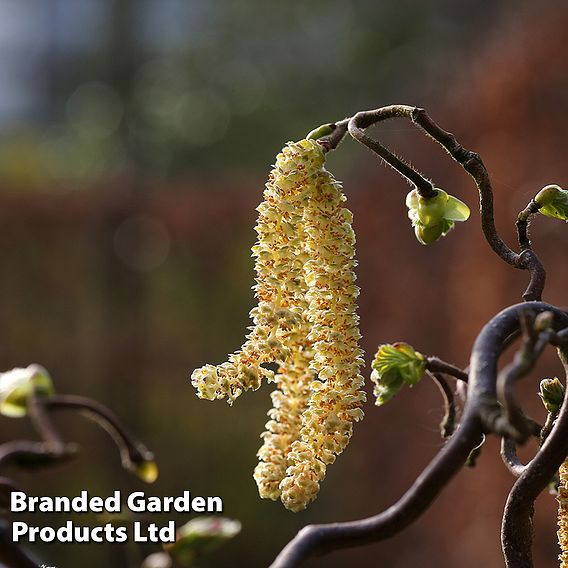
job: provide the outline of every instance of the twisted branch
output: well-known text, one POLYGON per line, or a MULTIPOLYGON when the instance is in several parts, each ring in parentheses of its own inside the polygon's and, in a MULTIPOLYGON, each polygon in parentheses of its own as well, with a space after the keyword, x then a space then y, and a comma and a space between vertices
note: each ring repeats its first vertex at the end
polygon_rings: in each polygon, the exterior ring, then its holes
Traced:
POLYGON ((414 186, 423 197, 431 197, 436 194, 433 184, 408 164, 393 154, 379 142, 366 134, 364 130, 372 125, 393 118, 401 118, 409 120, 432 139, 443 147, 449 154, 474 180, 478 189, 482 230, 486 240, 495 253, 510 266, 528 271, 530 275, 529 284, 523 295, 524 301, 539 301, 542 297, 546 276, 545 271, 538 257, 532 250, 527 236, 523 237, 523 222, 527 223, 524 227, 525 233, 528 226, 528 218, 521 218, 521 225, 517 224, 521 249, 521 253, 516 253, 502 240, 497 231, 494 219, 493 190, 489 174, 479 154, 465 149, 456 139, 454 135, 444 130, 434 122, 424 109, 406 105, 391 105, 377 109, 359 112, 352 117, 329 125, 334 129, 331 135, 318 140, 326 150, 331 150, 339 144, 348 129, 352 137, 373 151, 414 186))
MULTIPOLYGON (((484 433, 495 432, 494 427, 501 417, 502 411, 498 403, 496 390, 497 362, 507 343, 509 337, 519 329, 521 315, 526 308, 526 304, 517 304, 504 310, 487 323, 475 341, 471 357, 467 400, 461 425, 458 430, 398 502, 382 513, 369 518, 350 522, 306 526, 296 536, 281 552, 270 568, 291 568, 299 565, 304 559, 317 554, 322 554, 338 549, 383 540, 401 531, 419 517, 431 504, 446 485, 465 463, 470 453, 478 444, 484 433)), ((531 302, 531 309, 536 313, 551 311, 554 315, 554 325, 556 329, 565 328, 568 322, 568 314, 543 302, 531 302)))
POLYGON ((496 425, 496 431, 513 438, 518 442, 524 443, 533 432, 517 402, 514 393, 514 383, 528 374, 533 368, 545 347, 549 344, 555 332, 551 329, 547 329, 537 334, 533 332, 534 318, 526 317, 529 321, 523 320, 526 326, 524 330, 522 347, 515 355, 514 360, 498 375, 497 384, 498 400, 505 409, 505 413, 500 424, 496 425))

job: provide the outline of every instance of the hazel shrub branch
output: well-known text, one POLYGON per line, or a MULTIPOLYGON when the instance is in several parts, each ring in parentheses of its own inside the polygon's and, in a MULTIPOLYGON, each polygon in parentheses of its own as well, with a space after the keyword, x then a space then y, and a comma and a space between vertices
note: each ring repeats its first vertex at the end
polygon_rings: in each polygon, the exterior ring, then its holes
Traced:
POLYGON ((469 206, 436 185, 368 133, 369 127, 394 118, 407 120, 442 147, 473 178, 478 190, 482 233, 490 247, 508 266, 528 271, 530 278, 521 303, 501 311, 482 329, 472 349, 469 367, 465 370, 434 357, 425 356, 406 343, 381 344, 372 363, 371 379, 378 407, 392 399, 404 385, 415 386, 426 374, 435 381, 443 397, 445 413, 440 429, 447 442, 405 495, 388 510, 361 521, 306 526, 279 554, 272 568, 291 568, 312 555, 389 538, 416 520, 464 465, 473 465, 487 434, 502 437, 502 459, 517 479, 509 497, 503 523, 503 549, 508 567, 529 568, 532 537, 528 532, 534 499, 553 478, 568 450, 568 420, 564 408, 542 427, 524 414, 514 395, 515 381, 530 373, 545 347, 552 344, 564 353, 568 343, 568 312, 541 301, 547 275, 527 235, 531 217, 538 214, 568 221, 568 191, 554 185, 544 187, 517 217, 518 253, 500 238, 495 225, 491 179, 480 156, 460 145, 454 135, 440 128, 423 109, 405 105, 393 105, 368 111, 313 129, 304 140, 288 144, 278 156, 264 192, 257 223, 258 242, 252 248, 255 260, 257 305, 250 313, 253 324, 241 348, 220 365, 206 365, 192 372, 191 381, 200 398, 211 400, 226 398, 231 405, 244 391, 258 389, 263 381, 276 383, 255 475, 261 498, 280 499, 288 510, 301 511, 316 497, 327 468, 348 444, 355 422, 363 419, 363 364, 356 301, 354 237, 351 213, 341 205, 346 200, 340 185, 324 167, 326 153, 337 149, 347 134, 371 150, 413 186, 405 200, 416 237, 423 246, 434 243, 470 216, 469 206), (525 466, 516 456, 516 445, 533 435, 542 442, 536 456, 525 466), (448 377, 468 388, 461 419, 456 425, 456 405, 448 377), (521 345, 512 363, 498 373, 498 362, 503 351, 521 336, 521 345), (520 552, 520 561, 515 560, 513 542, 520 552), (267 366, 276 363, 275 373, 267 366))

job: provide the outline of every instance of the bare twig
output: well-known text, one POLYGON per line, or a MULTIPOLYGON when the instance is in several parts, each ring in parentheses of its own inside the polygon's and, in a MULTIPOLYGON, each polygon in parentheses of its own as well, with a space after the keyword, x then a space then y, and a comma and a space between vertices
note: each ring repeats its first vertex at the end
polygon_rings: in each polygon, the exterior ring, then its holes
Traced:
POLYGON ((379 156, 396 171, 410 182, 418 191, 424 197, 432 197, 436 195, 436 191, 433 184, 412 167, 392 153, 380 143, 366 134, 363 130, 372 124, 395 117, 407 118, 411 118, 412 111, 412 107, 404 105, 393 105, 372 111, 366 111, 357 113, 349 122, 348 129, 351 136, 361 143, 366 146, 379 156))
POLYGON ((349 118, 328 125, 333 130, 332 134, 318 139, 317 141, 323 148, 327 152, 336 149, 346 135, 349 118))
POLYGON ((440 432, 443 438, 448 438, 455 432, 455 422, 456 412, 453 393, 448 383, 441 373, 436 373, 428 372, 427 374, 429 375, 438 387, 444 401, 444 415, 440 424, 440 432))
POLYGON ((503 461, 507 468, 515 477, 519 477, 525 471, 526 467, 519 459, 516 451, 517 447, 515 440, 504 435, 501 440, 501 456, 503 461))
POLYGON ((153 459, 153 454, 139 441, 130 435, 115 415, 107 408, 98 402, 84 397, 72 395, 55 395, 41 400, 49 410, 76 410, 105 430, 111 437, 118 447, 123 465, 127 469, 131 469, 153 459))
POLYGON ((33 396, 29 402, 28 407, 28 414, 34 427, 44 441, 48 452, 56 456, 65 452, 65 444, 61 436, 54 425, 51 417, 46 409, 44 398, 33 396))
POLYGON ((443 373, 451 376, 459 380, 467 383, 468 379, 468 374, 467 372, 452 364, 446 362, 436 357, 427 357, 427 361, 426 368, 430 371, 434 373, 443 373))
POLYGON ((528 232, 530 220, 530 218, 538 212, 541 206, 533 198, 524 210, 519 213, 516 223, 517 233, 519 245, 522 251, 531 249, 531 244, 528 232))
MULTIPOLYGON (((376 123, 393 118, 403 118, 411 121, 445 149, 455 161, 457 161, 474 180, 477 186, 479 194, 482 231, 489 245, 499 257, 514 268, 527 270, 530 274, 530 282, 523 295, 524 301, 537 301, 541 299, 546 277, 546 273, 536 254, 523 242, 520 255, 513 251, 501 238, 496 230, 494 218, 493 193, 490 177, 480 155, 466 149, 458 143, 454 135, 440 128, 423 109, 406 105, 392 105, 373 110, 359 112, 348 121, 349 133, 357 140, 372 150, 401 175, 412 183, 423 197, 431 197, 436 194, 433 184, 410 166, 386 149, 382 144, 365 133, 365 129, 376 123)), ((343 124, 345 120, 335 124, 343 124)))
POLYGON ((59 462, 64 461, 75 454, 76 449, 74 445, 65 445, 62 452, 53 453, 49 445, 44 442, 37 442, 23 440, 7 442, 0 446, 0 467, 9 464, 13 464, 19 467, 32 469, 59 462))

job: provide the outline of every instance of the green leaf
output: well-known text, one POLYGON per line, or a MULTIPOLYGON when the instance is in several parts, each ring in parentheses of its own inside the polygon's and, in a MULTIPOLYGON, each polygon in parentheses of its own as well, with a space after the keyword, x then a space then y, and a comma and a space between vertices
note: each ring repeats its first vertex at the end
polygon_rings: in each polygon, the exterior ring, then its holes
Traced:
POLYGON ((434 242, 449 232, 454 226, 456 222, 466 221, 470 215, 469 207, 460 200, 448 194, 440 188, 435 188, 436 194, 432 197, 426 198, 420 195, 417 189, 413 190, 407 194, 406 203, 409 210, 408 215, 415 230, 415 235, 420 243, 426 245, 434 242))
POLYGON ((535 200, 540 206, 539 213, 549 217, 556 218, 564 221, 568 221, 568 190, 563 189, 556 185, 547 185, 536 195, 535 200))
POLYGON ((419 196, 418 201, 418 206, 417 211, 419 220, 424 226, 429 227, 437 225, 444 219, 445 215, 446 206, 448 199, 448 195, 444 190, 436 189, 436 195, 429 198, 419 196))
POLYGON ((444 215, 445 220, 457 221, 461 222, 465 221, 469 218, 470 214, 470 210, 468 206, 463 202, 455 197, 450 195, 449 194, 444 215))
POLYGON ((375 384, 374 393, 377 399, 376 404, 380 406, 395 396, 405 384, 412 386, 420 382, 426 367, 426 361, 423 355, 416 351, 408 344, 400 342, 393 344, 384 344, 379 347, 372 364, 373 371, 370 378, 375 384))
POLYGON ((433 243, 443 236, 445 236, 454 226, 454 222, 452 221, 443 220, 442 222, 434 226, 428 227, 425 226, 420 223, 415 224, 415 234, 419 242, 425 245, 433 243))

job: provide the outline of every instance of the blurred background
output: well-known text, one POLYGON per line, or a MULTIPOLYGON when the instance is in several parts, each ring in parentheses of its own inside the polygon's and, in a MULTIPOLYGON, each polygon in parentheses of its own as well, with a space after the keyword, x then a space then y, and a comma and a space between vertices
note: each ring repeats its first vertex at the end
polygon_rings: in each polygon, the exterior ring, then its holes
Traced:
MULTIPOLYGON (((437 428, 443 412, 436 387, 426 381, 379 409, 367 403, 365 421, 356 428, 351 444, 329 471, 317 501, 298 515, 258 498, 252 474, 270 400, 268 387, 242 396, 234 406, 198 400, 188 380, 193 369, 206 363, 220 363, 241 344, 252 304, 253 267, 249 250, 254 241, 255 212, 271 163, 285 141, 300 139, 315 126, 367 109, 398 102, 423 106, 466 147, 480 152, 494 178, 498 226, 507 242, 514 243, 514 217, 545 183, 566 185, 568 48, 563 38, 568 20, 568 6, 561 1, 437 2, 350 0, 269 3, 255 0, 0 0, 0 250, 4 264, 0 281, 1 369, 37 362, 50 369, 58 390, 93 397, 112 408, 156 454, 162 476, 148 489, 121 470, 115 446, 79 417, 61 417, 59 424, 83 448, 79 460, 35 476, 11 472, 29 494, 75 495, 83 488, 100 495, 146 489, 154 495, 175 495, 187 488, 197 495, 222 495, 227 516, 243 522, 242 534, 199 565, 264 567, 305 523, 350 520, 377 513, 399 498, 442 445, 437 428)), ((442 187, 469 203, 473 218, 430 248, 418 245, 405 213, 406 183, 350 139, 328 158, 329 168, 344 183, 358 238, 361 327, 368 364, 379 343, 405 340, 421 351, 465 366, 478 329, 497 311, 520 300, 527 276, 502 264, 481 237, 474 184, 447 156, 403 121, 381 125, 381 138, 442 187)), ((496 440, 488 440, 475 469, 463 471, 419 522, 389 541, 312 560, 306 566, 472 567, 502 565, 499 538, 500 516, 513 479, 500 462, 496 440)), ((47 565, 131 568, 146 549, 116 545, 35 544, 31 548, 47 565)), ((531 235, 549 273, 546 300, 565 306, 568 242, 565 224, 537 218, 531 235)), ((536 565, 556 565, 555 500, 546 494, 537 503, 534 550, 536 565)), ((535 393, 540 377, 560 372, 552 353, 524 385, 527 410, 540 419, 544 418, 535 393)), ((25 420, 1 419, 0 441, 33 435, 25 420)), ((58 526, 68 517, 41 515, 34 524, 58 526)), ((98 524, 94 515, 77 517, 79 524, 98 524)))

